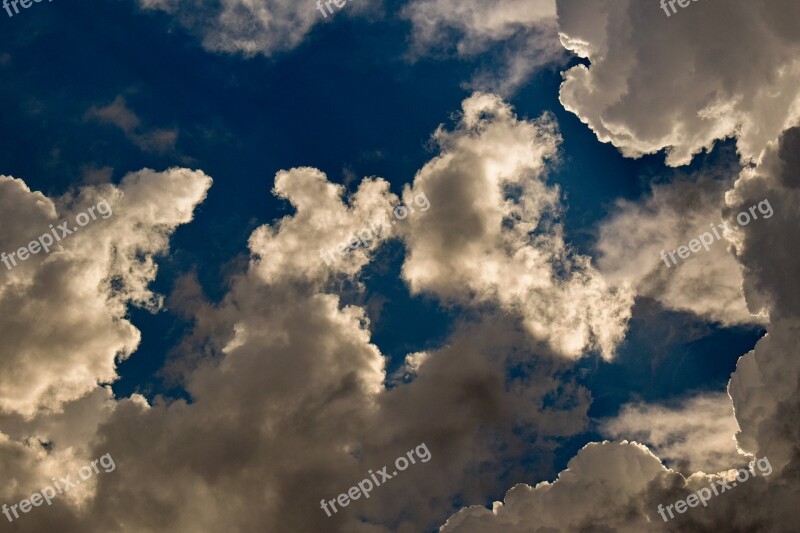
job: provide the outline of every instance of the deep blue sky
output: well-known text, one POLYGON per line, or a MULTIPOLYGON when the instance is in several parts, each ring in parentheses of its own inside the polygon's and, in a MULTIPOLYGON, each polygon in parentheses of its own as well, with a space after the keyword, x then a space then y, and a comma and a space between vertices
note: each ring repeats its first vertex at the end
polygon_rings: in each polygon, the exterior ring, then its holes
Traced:
MULTIPOLYGON (((0 125, 5 135, 0 147, 0 173, 24 179, 32 187, 54 197, 81 183, 84 167, 113 167, 113 182, 144 166, 160 170, 173 166, 198 167, 214 178, 214 184, 192 223, 177 230, 172 242, 172 256, 162 260, 155 290, 168 295, 178 277, 194 270, 210 299, 224 296, 227 267, 244 253, 251 230, 289 212, 289 207, 269 194, 275 172, 297 166, 314 166, 326 172, 331 180, 344 183, 347 175, 385 177, 397 193, 433 155, 427 140, 438 124, 448 122, 469 92, 463 86, 478 66, 467 61, 427 60, 411 65, 403 60, 410 28, 396 19, 372 23, 343 17, 315 29, 297 49, 271 58, 208 54, 195 38, 178 29, 169 30, 168 15, 141 13, 129 0, 81 2, 58 1, 37 4, 10 20, 0 11, 0 77, 0 125), (147 128, 178 128, 177 153, 158 155, 141 151, 117 128, 84 118, 90 107, 109 105, 120 94, 147 128)), ((615 364, 588 357, 576 368, 595 399, 590 413, 598 418, 614 414, 622 403, 635 399, 658 401, 702 390, 722 390, 738 356, 751 349, 761 332, 754 329, 725 329, 644 301, 637 304, 629 336, 615 364)), ((533 118, 548 110, 556 115, 564 140, 565 159, 553 176, 565 192, 567 237, 580 251, 590 252, 592 230, 616 197, 640 197, 651 177, 671 175, 660 154, 636 160, 624 159, 613 147, 598 142, 591 131, 558 103, 559 70, 544 70, 509 99, 521 117, 533 118)), ((444 341, 458 313, 423 298, 410 298, 398 275, 403 249, 390 244, 365 274, 368 290, 365 300, 382 310, 372 314, 375 343, 390 357, 389 370, 395 369, 404 355, 444 341)), ((169 310, 154 315, 134 309, 129 316, 144 338, 138 352, 120 366, 121 380, 113 385, 117 395, 179 393, 165 389, 157 374, 166 356, 190 327, 169 310)), ((558 470, 579 446, 595 437, 588 434, 568 444, 558 470)), ((709 155, 712 160, 731 145, 723 145, 709 155)))

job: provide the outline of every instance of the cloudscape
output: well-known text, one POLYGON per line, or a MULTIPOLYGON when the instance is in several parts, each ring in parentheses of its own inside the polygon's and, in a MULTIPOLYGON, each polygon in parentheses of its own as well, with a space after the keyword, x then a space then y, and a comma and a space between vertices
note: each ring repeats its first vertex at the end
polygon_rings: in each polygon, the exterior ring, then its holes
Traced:
POLYGON ((800 209, 800 3, 790 0, 150 0, 4 0, 0 54, 0 334, 0 531, 34 533, 352 533, 793 532, 800 521, 800 358, 794 349, 800 329, 800 209))

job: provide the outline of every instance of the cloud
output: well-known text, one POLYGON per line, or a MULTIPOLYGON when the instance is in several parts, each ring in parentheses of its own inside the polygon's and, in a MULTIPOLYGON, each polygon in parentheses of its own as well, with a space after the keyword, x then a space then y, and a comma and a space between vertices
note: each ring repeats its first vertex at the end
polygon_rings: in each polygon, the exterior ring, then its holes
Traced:
MULTIPOLYGON (((361 246, 326 266, 318 248, 334 246, 376 217, 383 218, 398 200, 381 178, 364 179, 350 197, 316 168, 296 168, 276 173, 273 193, 291 204, 292 214, 256 229, 249 240, 250 261, 232 277, 224 299, 210 303, 190 277, 182 281, 169 304, 194 322, 194 329, 177 351, 170 370, 192 401, 157 398, 150 405, 139 396, 110 402, 96 389, 80 389, 83 398, 95 391, 94 408, 77 409, 80 399, 65 400, 64 412, 83 412, 87 446, 58 456, 42 445, 31 447, 18 440, 36 436, 60 450, 69 446, 55 421, 42 412, 26 427, 16 420, 0 420, 9 437, 0 456, 18 465, 8 479, 24 476, 38 483, 63 460, 65 466, 110 452, 119 468, 99 478, 79 508, 69 501, 25 515, 25 527, 44 530, 57 519, 61 531, 111 531, 123 529, 170 531, 204 530, 209 523, 226 523, 231 530, 282 529, 291 531, 374 532, 427 530, 438 524, 452 499, 478 503, 515 480, 552 473, 553 452, 561 438, 586 431, 590 393, 569 374, 571 361, 554 353, 559 345, 544 335, 533 349, 525 311, 465 297, 469 287, 448 290, 468 312, 444 343, 408 360, 415 379, 386 388, 385 357, 372 342, 369 320, 363 307, 345 304, 340 294, 361 290, 360 275, 380 243, 391 238, 405 243, 411 255, 426 252, 425 232, 452 241, 460 230, 460 220, 448 221, 462 201, 478 201, 480 188, 490 183, 489 197, 470 211, 472 217, 491 222, 487 230, 498 234, 502 217, 516 213, 522 216, 503 238, 510 248, 529 248, 522 257, 559 251, 561 261, 571 256, 551 226, 537 220, 558 208, 558 190, 542 183, 544 168, 557 143, 551 120, 519 121, 498 98, 482 94, 465 102, 465 116, 455 132, 438 132, 443 150, 402 194, 407 201, 424 189, 432 205, 387 229, 368 250, 361 246), (330 499, 423 441, 430 448, 432 460, 406 471, 329 519, 320 507, 320 498, 330 499), (431 172, 446 160, 483 169, 463 182, 464 194, 447 199, 448 173, 431 172), (501 181, 518 190, 519 208, 501 198, 501 181), (539 228, 543 235, 527 244, 527 233, 539 228), (533 451, 536 460, 521 463, 533 451)), ((145 171, 125 179, 113 204, 119 225, 107 230, 119 240, 138 227, 143 240, 159 251, 165 246, 169 220, 189 220, 194 206, 204 194, 208 178, 187 170, 172 170, 165 176, 145 171)), ((121 302, 159 303, 145 288, 155 272, 149 257, 139 272, 130 259, 144 259, 123 239, 114 258, 131 278, 113 284, 121 302)), ((580 294, 584 276, 555 283, 543 258, 537 298, 562 302, 565 283, 580 294)), ((501 265, 514 259, 497 247, 486 247, 488 258, 501 265)), ((7 501, 28 497, 10 480, 7 501)), ((99 236, 91 257, 100 258, 106 242, 99 236)), ((84 288, 84 279, 63 278, 70 287, 84 288)), ((124 323, 124 306, 120 304, 115 322, 124 323)), ((56 365, 53 360, 40 360, 41 369, 56 365)), ((103 361, 113 371, 113 352, 103 361)), ((100 281, 86 278, 92 288, 100 281)))
POLYGON ((402 273, 414 293, 430 292, 447 301, 459 303, 476 302, 494 303, 508 312, 520 313, 531 335, 565 357, 576 358, 589 350, 599 350, 605 358, 611 358, 616 346, 625 335, 633 296, 628 288, 611 288, 590 264, 590 258, 573 253, 565 242, 560 218, 563 214, 558 186, 547 184, 547 167, 557 156, 560 139, 554 120, 548 114, 534 121, 518 120, 510 107, 495 96, 478 93, 463 102, 463 114, 453 132, 439 128, 434 137, 442 153, 419 171, 412 187, 405 192, 406 204, 412 194, 424 190, 434 207, 410 219, 402 231, 409 251, 402 273))
POLYGON ((729 396, 724 393, 707 393, 683 400, 679 405, 671 406, 644 404, 626 404, 616 417, 603 421, 599 432, 606 438, 617 440, 634 440, 648 445, 653 452, 673 468, 685 473, 700 471, 713 473, 729 469, 738 463, 746 464, 745 458, 739 455, 735 444, 734 435, 738 430, 729 396))
POLYGON ((483 48, 487 42, 504 40, 515 34, 521 27, 527 27, 555 18, 556 8, 554 0, 537 0, 531 3, 519 0, 506 0, 492 4, 478 0, 471 0, 467 2, 457 2, 453 0, 419 0, 404 7, 405 15, 411 18, 414 25, 413 32, 414 44, 424 48, 442 46, 442 37, 439 32, 443 29, 460 30, 455 44, 458 52, 468 54, 472 53, 483 48))
POLYGON ((596 246, 598 270, 612 283, 630 282, 639 295, 656 299, 666 308, 693 313, 708 320, 730 325, 765 322, 765 316, 755 316, 748 311, 743 292, 741 267, 730 250, 729 232, 722 231, 716 226, 723 223, 725 206, 724 191, 731 186, 735 166, 723 164, 716 168, 706 169, 690 177, 679 176, 669 183, 653 184, 650 193, 638 201, 618 200, 608 218, 601 222, 596 246), (707 252, 704 248, 683 260, 676 255, 677 265, 668 258, 669 267, 660 255, 667 254, 708 232, 706 239, 712 241, 707 252))
POLYGON ((565 58, 565 52, 558 39, 555 0, 506 0, 498 1, 476 0, 461 1, 451 0, 415 0, 404 7, 400 15, 412 22, 411 57, 416 58, 429 55, 446 56, 452 53, 463 58, 474 58, 502 44, 502 49, 492 68, 479 73, 470 85, 476 89, 509 94, 529 79, 533 72, 546 65, 558 63, 565 58))
POLYGON ((178 133, 177 129, 164 129, 144 130, 141 126, 141 121, 137 115, 127 107, 126 99, 119 94, 111 104, 102 107, 92 106, 84 117, 116 126, 124 132, 127 138, 143 151, 161 153, 170 151, 175 149, 178 133))
MULTIPOLYGON (((800 266, 792 248, 798 223, 797 205, 800 181, 795 161, 800 145, 800 129, 791 128, 769 144, 759 166, 746 169, 726 196, 725 217, 731 223, 737 214, 767 197, 774 207, 774 217, 738 228, 731 235, 737 257, 743 266, 746 301, 751 311, 765 309, 769 315, 768 334, 757 343, 755 349, 740 358, 728 386, 739 430, 735 435, 739 449, 757 458, 767 457, 773 471, 766 477, 756 477, 714 498, 707 508, 692 509, 664 525, 656 513, 657 505, 669 505, 721 477, 731 478, 732 472, 709 475, 698 472, 686 478, 677 473, 657 468, 659 461, 647 451, 621 451, 616 448, 632 445, 607 443, 586 445, 554 484, 540 483, 534 488, 522 484, 509 490, 504 505, 496 503, 492 511, 476 507, 464 508, 447 521, 442 532, 466 533, 481 531, 525 532, 574 531, 582 527, 630 532, 669 531, 766 531, 781 530, 800 519, 796 503, 800 490, 796 474, 800 461, 797 446, 800 415, 800 364, 795 348, 800 328, 794 276, 800 266), (621 495, 607 501, 601 496, 609 493, 621 495), (567 490, 555 491, 561 482, 567 490)), ((723 408, 718 401, 706 406, 711 410, 698 415, 705 402, 698 399, 677 412, 650 407, 628 408, 612 430, 633 429, 647 417, 646 431, 667 454, 675 453, 694 461, 708 461, 708 448, 698 440, 704 429, 686 433, 695 447, 682 452, 671 444, 663 426, 680 412, 682 418, 705 423, 723 408)))
MULTIPOLYGON (((199 0, 139 0, 139 6, 144 10, 159 10, 173 15, 181 26, 201 37, 203 47, 212 52, 239 53, 249 57, 259 54, 267 56, 294 48, 300 44, 314 25, 323 21, 323 16, 313 2, 299 2, 292 0, 221 0, 213 5, 199 0)), ((337 15, 360 13, 375 7, 350 1, 337 15)))
POLYGON ((177 226, 191 221, 193 207, 204 198, 211 180, 201 172, 174 169, 161 173, 145 170, 126 176, 118 187, 109 184, 84 188, 54 200, 31 190, 20 180, 5 176, 0 177, 0 224, 5 229, 0 238, 0 250, 15 251, 62 221, 68 221, 71 229, 77 214, 106 199, 114 215, 101 217, 65 238, 47 255, 34 255, 12 269, 0 268, 0 311, 5 318, 0 325, 0 335, 4 340, 0 353, 6 371, 0 375, 0 411, 32 416, 41 410, 59 410, 63 403, 77 399, 95 389, 98 384, 116 380, 115 361, 129 356, 139 343, 140 333, 125 319, 127 303, 149 307, 158 306, 159 298, 146 287, 157 274, 153 256, 167 251, 168 237, 177 226))
POLYGON ((800 291, 797 286, 794 268, 798 263, 794 249, 794 229, 798 223, 796 203, 800 197, 800 176, 798 169, 797 153, 800 148, 800 125, 788 130, 778 139, 770 143, 766 151, 763 163, 757 168, 744 170, 734 188, 726 194, 726 214, 731 226, 735 226, 737 231, 731 234, 736 254, 744 268, 745 280, 744 287, 748 302, 755 309, 766 308, 773 316, 786 318, 800 316, 800 291), (765 211, 765 215, 756 210, 758 219, 743 227, 734 222, 740 212, 747 211, 756 204, 765 211), (768 207, 774 211, 774 215, 768 218, 768 207))
MULTIPOLYGON (((756 475, 737 485, 734 479, 736 470, 710 475, 697 473, 687 477, 667 468, 642 444, 626 442, 615 443, 591 443, 582 448, 553 483, 541 482, 534 487, 518 484, 507 493, 504 502, 495 502, 491 511, 483 507, 471 507, 463 509, 450 518, 441 529, 441 533, 477 533, 486 531, 508 533, 569 533, 574 531, 607 530, 625 533, 688 532, 754 530, 761 531, 778 530, 792 519, 784 513, 795 506, 791 499, 797 497, 797 490, 779 482, 774 472, 762 477, 760 468, 753 468, 756 475), (666 520, 658 513, 659 505, 665 507, 711 485, 719 488, 720 493, 712 496, 705 507, 685 508, 684 514, 671 511, 674 518, 666 520), (723 491, 719 484, 725 480, 732 489, 723 491)), ((670 513, 664 509, 664 518, 670 513)))
POLYGON ((580 531, 599 526, 613 531, 626 532, 658 531, 643 518, 642 514, 648 511, 654 515, 655 508, 647 510, 641 496, 653 482, 666 485, 671 477, 680 477, 665 468, 644 446, 626 442, 620 444, 606 442, 588 444, 569 462, 567 470, 561 472, 553 483, 542 482, 533 487, 523 484, 517 485, 506 494, 505 503, 495 502, 491 511, 481 506, 464 508, 448 520, 441 529, 441 533, 480 533, 488 531, 508 533, 557 532, 580 531))
POLYGON ((367 179, 361 182, 356 193, 349 200, 349 206, 341 202, 345 187, 329 182, 321 171, 311 168, 297 168, 276 174, 273 194, 288 201, 295 209, 294 214, 283 218, 274 225, 260 227, 251 236, 250 245, 260 258, 257 269, 265 279, 276 282, 287 276, 297 277, 322 283, 331 275, 338 274, 355 275, 367 264, 378 245, 393 234, 393 227, 385 222, 398 200, 397 196, 389 192, 389 183, 382 179, 367 179), (369 230, 369 247, 360 245, 342 255, 339 251, 342 245, 350 245, 364 227, 369 230), (371 231, 376 226, 383 226, 381 231, 371 231))
MULTIPOLYGON (((53 478, 59 480, 68 475, 72 475, 90 459, 94 459, 92 445, 101 424, 106 421, 113 411, 116 404, 110 387, 98 387, 80 399, 64 403, 61 412, 40 413, 36 418, 27 419, 17 414, 0 414, 0 462, 11 460, 16 463, 14 467, 2 467, 8 481, 0 490, 0 500, 10 505, 51 484, 53 478)), ((61 495, 56 504, 57 513, 63 516, 71 514, 70 509, 91 501, 96 496, 96 484, 87 483, 61 495)))
POLYGON ((712 145, 715 140, 736 135, 739 150, 745 160, 757 159, 765 145, 800 117, 800 34, 791 22, 800 18, 800 5, 792 0, 733 0, 722 5, 708 1, 693 2, 668 18, 657 3, 631 0, 601 0, 589 3, 579 0, 558 0, 559 29, 564 47, 589 60, 590 66, 578 65, 565 72, 560 98, 565 108, 573 112, 594 131, 600 141, 614 143, 628 158, 667 149, 667 163, 674 166, 687 164, 695 153, 712 145))
MULTIPOLYGON (((513 272, 519 260, 541 275, 536 294, 543 301, 564 305, 565 291, 579 302, 593 301, 581 292, 586 277, 571 278, 574 269, 588 268, 567 251, 560 230, 560 193, 544 180, 557 146, 557 134, 547 118, 520 121, 500 99, 480 94, 465 100, 463 115, 453 130, 438 129, 440 152, 402 193, 405 200, 424 189, 432 207, 408 218, 385 238, 400 238, 408 248, 404 272, 410 284, 477 313, 461 322, 442 346, 408 359, 414 380, 386 389, 385 357, 372 342, 364 309, 341 303, 339 280, 356 281, 371 252, 358 249, 328 268, 317 254, 321 242, 344 235, 396 201, 380 178, 364 180, 351 198, 316 169, 300 168, 277 173, 274 192, 292 204, 295 213, 256 230, 250 240, 251 257, 246 269, 233 277, 226 298, 213 304, 187 282, 176 297, 197 322, 185 349, 203 346, 201 357, 188 358, 179 376, 192 401, 156 399, 151 406, 140 397, 113 401, 107 389, 86 385, 76 397, 60 399, 63 412, 10 412, 0 418, 0 461, 9 479, 4 501, 17 501, 88 459, 110 452, 119 468, 78 495, 25 516, 24 527, 42 531, 57 520, 62 531, 115 531, 122 527, 170 532, 202 529, 204 524, 223 522, 233 529, 276 528, 364 533, 431 529, 451 500, 482 502, 503 485, 548 475, 558 439, 586 431, 590 393, 569 377, 570 360, 557 355, 563 348, 558 339, 541 337, 541 351, 531 351, 530 311, 524 283, 514 299, 492 286, 490 272, 513 272), (330 519, 318 508, 320 498, 330 499, 422 441, 430 447, 432 462, 410 469, 330 519), (470 266, 476 248, 483 259, 481 267, 470 266), (553 282, 552 258, 558 258, 558 283, 553 282), (449 249, 441 257, 433 244, 449 249), (72 423, 78 435, 66 435, 72 423)), ((725 217, 735 216, 752 198, 775 194, 775 217, 763 225, 750 224, 731 237, 748 282, 747 298, 770 310, 770 335, 740 361, 729 388, 741 429, 737 441, 745 451, 768 456, 776 468, 771 477, 752 480, 701 509, 677 517, 668 527, 678 531, 769 527, 791 519, 798 491, 790 473, 796 461, 797 370, 791 350, 798 329, 793 304, 778 286, 796 266, 784 248, 766 248, 790 262, 776 266, 755 253, 767 230, 780 242, 796 224, 790 208, 796 184, 790 165, 794 134, 788 134, 770 150, 759 169, 744 172, 726 199, 725 217)), ((663 531, 656 509, 709 484, 716 476, 697 473, 688 478, 663 466, 643 445, 625 442, 589 444, 551 484, 517 485, 491 510, 470 506, 450 518, 442 531, 571 531, 592 526, 634 532, 663 531)), ((113 198, 115 226, 90 237, 97 244, 88 257, 68 246, 32 267, 73 258, 99 263, 102 277, 61 277, 73 290, 102 286, 101 280, 126 274, 103 299, 122 323, 124 302, 159 303, 145 288, 154 274, 152 259, 132 250, 163 250, 172 227, 188 221, 211 181, 201 173, 175 169, 162 174, 146 171, 128 176, 119 187, 102 185, 54 202, 6 177, 10 228, 26 213, 53 220, 82 208, 99 193, 113 198), (113 243, 117 252, 110 268, 102 252, 113 243)), ((658 450, 694 465, 723 460, 701 437, 718 426, 699 427, 704 418, 724 415, 719 397, 692 400, 677 411, 650 406, 630 407, 609 428, 622 433, 647 418, 648 438, 658 450), (688 422, 677 436, 686 442, 679 446, 667 425, 678 416, 688 422)), ((48 376, 56 361, 39 359, 36 377, 48 376)), ((17 344, 27 350, 40 337, 27 335, 17 344)))
POLYGON ((239 280, 220 308, 218 319, 234 319, 233 336, 223 347, 223 358, 206 361, 188 376, 187 385, 193 403, 178 402, 141 409, 122 402, 103 429, 104 449, 109 449, 120 466, 113 483, 99 492, 93 512, 103 528, 117 520, 136 527, 173 531, 201 528, 204 523, 221 521, 238 530, 284 527, 293 531, 367 531, 359 516, 374 524, 395 525, 384 530, 429 530, 441 514, 441 503, 459 494, 471 501, 483 499, 489 487, 497 488, 496 470, 504 459, 517 461, 532 449, 540 449, 544 459, 538 468, 547 469, 547 440, 537 441, 533 431, 547 431, 548 436, 577 433, 586 427, 587 392, 544 377, 558 368, 557 362, 540 361, 544 369, 510 391, 504 387, 504 358, 492 359, 489 354, 507 352, 525 337, 497 321, 466 327, 449 339, 449 346, 431 354, 412 383, 384 391, 383 357, 370 342, 360 311, 346 307, 339 310, 336 297, 265 283, 253 274, 239 280), (432 450, 431 462, 411 468, 374 491, 369 500, 359 500, 329 519, 320 508, 320 498, 330 499, 422 441, 432 450), (488 436, 501 433, 509 448, 499 449, 488 436), (542 405, 546 396, 566 405, 531 409, 531 405, 542 405), (224 500, 215 496, 220 490, 228 494, 224 500), (170 509, 169 513, 153 513, 158 508, 170 509), (124 509, 114 503, 125 500, 124 509))
POLYGON ((800 396, 798 392, 800 369, 797 356, 796 341, 800 332, 800 302, 796 279, 800 263, 796 253, 796 232, 800 219, 796 206, 800 200, 800 177, 796 163, 800 142, 800 127, 793 127, 769 145, 762 164, 754 169, 746 169, 726 198, 730 218, 758 202, 767 200, 775 213, 772 217, 748 223, 733 235, 737 256, 744 266, 746 298, 751 308, 767 310, 771 319, 768 336, 761 339, 753 351, 740 359, 729 386, 741 431, 737 437, 741 447, 769 455, 777 468, 798 463, 796 444, 798 438, 796 421, 800 419, 800 396))

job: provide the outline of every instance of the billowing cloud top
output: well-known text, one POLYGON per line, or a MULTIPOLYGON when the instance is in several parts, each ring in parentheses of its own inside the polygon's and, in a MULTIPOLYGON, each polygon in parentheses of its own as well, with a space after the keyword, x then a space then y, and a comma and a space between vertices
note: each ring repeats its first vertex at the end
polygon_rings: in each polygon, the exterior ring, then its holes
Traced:
POLYGON ((571 252, 564 240, 560 218, 562 214, 559 187, 547 184, 547 164, 556 158, 560 138, 554 120, 548 114, 534 121, 518 120, 510 107, 495 96, 478 93, 463 102, 463 116, 453 132, 438 129, 435 138, 443 153, 420 170, 406 196, 423 189, 435 207, 410 220, 405 238, 408 246, 408 256, 402 272, 414 292, 430 291, 447 300, 458 302, 495 302, 507 311, 521 314, 531 334, 565 356, 578 357, 587 350, 597 349, 608 359, 625 333, 632 297, 628 288, 610 288, 591 265, 589 259, 571 252))
POLYGON ((399 200, 381 178, 364 179, 351 197, 315 168, 298 168, 277 172, 272 193, 292 204, 292 214, 256 229, 248 240, 251 256, 246 269, 232 277, 228 294, 219 303, 209 303, 191 277, 182 280, 169 305, 194 319, 194 330, 177 351, 171 370, 192 399, 149 404, 139 396, 117 401, 97 383, 115 379, 114 360, 136 349, 139 333, 123 319, 126 302, 157 307, 161 300, 146 288, 156 273, 153 255, 164 251, 172 228, 191 219, 192 210, 205 195, 211 179, 199 172, 174 169, 164 173, 144 171, 127 176, 119 186, 102 185, 53 202, 10 179, 3 183, 20 198, 8 210, 47 221, 66 217, 107 196, 115 216, 98 221, 49 256, 11 271, 1 299, 43 317, 55 298, 70 311, 37 326, 28 318, 7 358, 34 380, 35 388, 9 379, 2 386, 8 393, 1 457, 14 461, 13 481, 1 496, 16 502, 49 478, 109 452, 120 467, 113 474, 47 510, 25 517, 30 527, 45 527, 57 514, 62 531, 138 529, 165 531, 201 530, 209 523, 224 523, 237 530, 270 529, 375 532, 360 519, 405 530, 434 527, 441 519, 440 501, 462 495, 479 502, 489 486, 501 491, 500 479, 474 474, 517 462, 533 448, 542 456, 529 468, 549 472, 553 439, 586 431, 589 394, 565 373, 570 360, 594 349, 609 357, 624 333, 631 300, 626 292, 607 287, 585 258, 570 251, 562 236, 560 190, 547 182, 547 167, 558 158, 559 134, 551 116, 521 121, 499 97, 480 93, 464 101, 462 114, 453 130, 439 128, 434 136, 441 150, 402 192, 402 201, 418 210, 395 225, 385 224, 369 247, 357 247, 327 265, 318 250, 338 246, 375 220, 384 220, 399 200), (385 357, 371 341, 366 310, 342 303, 337 293, 340 280, 355 281, 382 241, 399 238, 408 250, 402 273, 412 289, 479 312, 458 324, 443 346, 409 355, 405 371, 414 378, 386 387, 385 357), (370 498, 329 519, 319 508, 319 499, 333 497, 422 441, 428 445, 434 459, 397 477, 370 498), (82 336, 63 348, 29 333, 34 328, 69 339, 60 321, 80 320, 82 336), (54 267, 66 270, 57 293, 44 291, 35 280, 54 267), (499 431, 514 445, 498 451, 490 436, 499 431), (537 364, 509 379, 508 369, 533 359, 537 364), (79 436, 65 436, 65 421, 80 429, 79 436), (33 294, 42 299, 37 310, 24 307, 33 294), (430 203, 424 212, 415 200, 424 194, 430 203))
POLYGON ((173 169, 162 173, 145 170, 126 176, 119 186, 106 185, 90 187, 54 200, 32 191, 20 180, 0 176, 0 224, 4 229, 0 239, 0 251, 15 251, 66 220, 72 234, 67 236, 47 255, 41 252, 10 270, 0 267, 0 306, 4 319, 0 324, 0 335, 4 340, 0 356, 8 371, 0 374, 0 411, 32 415, 41 409, 58 410, 64 402, 77 399, 95 389, 98 384, 116 380, 115 361, 131 354, 139 344, 139 332, 125 319, 127 303, 157 308, 160 300, 146 286, 155 278, 156 268, 153 255, 166 252, 170 233, 179 225, 190 222, 195 205, 203 200, 212 181, 203 172, 173 169), (104 200, 108 202, 107 216, 101 216, 75 232, 76 216, 104 200))
POLYGON ((712 145, 715 140, 736 135, 743 158, 756 160, 768 142, 794 123, 800 115, 800 35, 796 22, 800 17, 800 4, 793 0, 730 0, 722 6, 710 1, 695 2, 668 17, 658 3, 635 0, 558 0, 559 29, 564 47, 591 61, 589 66, 579 65, 566 72, 560 98, 565 108, 573 112, 591 127, 601 141, 614 143, 626 156, 634 157, 667 148, 669 165, 682 165, 689 162, 693 154, 712 145))
MULTIPOLYGON (((800 490, 794 473, 799 462, 796 425, 800 406, 797 390, 800 363, 795 348, 800 328, 800 312, 793 275, 800 269, 794 248, 795 230, 799 224, 797 210, 799 183, 796 161, 800 142, 799 128, 790 128, 778 139, 769 143, 761 163, 754 169, 745 169, 725 198, 724 216, 729 222, 755 203, 768 197, 774 210, 774 217, 738 228, 731 236, 744 273, 745 296, 750 310, 767 309, 769 334, 760 340, 754 350, 740 358, 727 388, 736 416, 738 450, 749 459, 760 459, 760 475, 718 496, 706 507, 682 514, 665 524, 656 512, 658 505, 666 506, 724 478, 732 484, 735 471, 723 471, 716 474, 695 473, 686 478, 662 467, 658 459, 641 447, 611 443, 588 445, 576 456, 555 483, 513 487, 506 495, 505 504, 495 503, 493 511, 475 507, 464 509, 449 519, 441 531, 467 533, 475 531, 526 532, 550 530, 567 532, 589 527, 627 532, 738 530, 780 531, 797 521, 796 502, 800 490), (569 486, 567 491, 555 492, 558 485, 569 486), (615 494, 613 500, 604 500, 602 494, 615 494)), ((729 449, 721 444, 733 429, 721 399, 701 396, 673 410, 652 406, 628 407, 604 429, 613 436, 638 434, 668 456, 676 455, 702 469, 722 464, 729 449), (664 426, 671 419, 681 421, 677 434, 669 435, 664 426), (696 443, 688 450, 679 450, 690 443, 696 443)))

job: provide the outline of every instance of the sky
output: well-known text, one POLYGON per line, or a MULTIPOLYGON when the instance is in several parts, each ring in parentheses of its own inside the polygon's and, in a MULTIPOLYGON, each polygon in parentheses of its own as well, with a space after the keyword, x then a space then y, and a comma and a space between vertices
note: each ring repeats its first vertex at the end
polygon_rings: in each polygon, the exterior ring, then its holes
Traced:
POLYGON ((793 349, 800 321, 796 232, 800 221, 800 6, 789 0, 676 0, 418 0, 327 3, 290 0, 53 0, 2 4, 0 60, 0 292, 0 531, 458 533, 790 531, 796 521, 800 365, 793 349))

